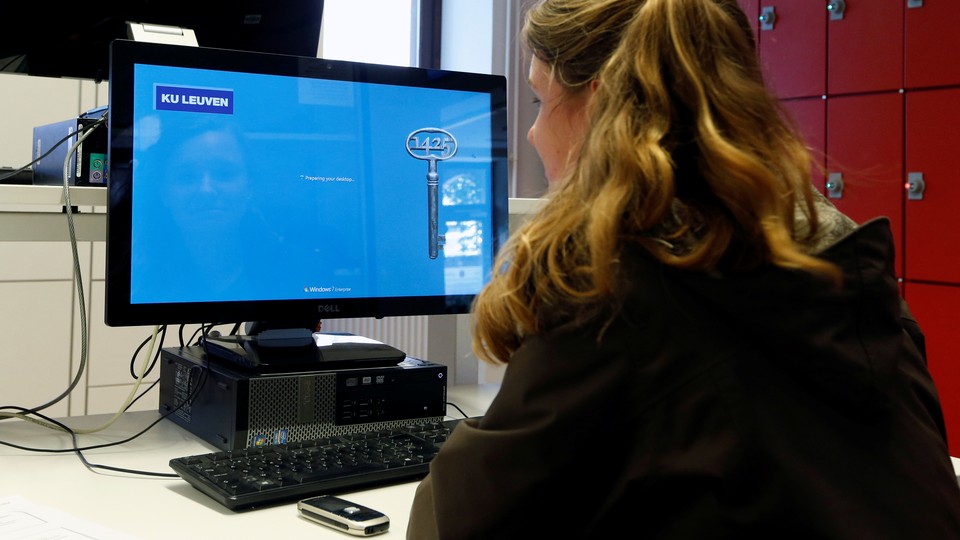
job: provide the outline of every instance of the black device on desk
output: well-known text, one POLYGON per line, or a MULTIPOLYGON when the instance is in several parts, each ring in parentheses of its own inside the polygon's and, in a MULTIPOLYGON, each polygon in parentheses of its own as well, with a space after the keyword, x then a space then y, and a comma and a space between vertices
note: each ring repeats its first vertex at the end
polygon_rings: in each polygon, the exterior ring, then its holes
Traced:
POLYGON ((231 450, 377 430, 398 428, 412 422, 437 422, 445 416, 447 366, 411 358, 388 365, 353 363, 350 367, 326 368, 316 362, 308 369, 301 365, 286 371, 256 372, 206 354, 201 347, 164 348, 161 353, 160 390, 160 413, 172 412, 169 419, 220 449, 231 450))
POLYGON ((347 334, 336 334, 301 332, 288 333, 282 330, 279 336, 268 331, 255 335, 203 336, 202 347, 207 354, 223 359, 258 373, 322 370, 349 368, 394 366, 406 359, 406 354, 393 346, 347 334), (269 335, 275 336, 264 340, 269 335))

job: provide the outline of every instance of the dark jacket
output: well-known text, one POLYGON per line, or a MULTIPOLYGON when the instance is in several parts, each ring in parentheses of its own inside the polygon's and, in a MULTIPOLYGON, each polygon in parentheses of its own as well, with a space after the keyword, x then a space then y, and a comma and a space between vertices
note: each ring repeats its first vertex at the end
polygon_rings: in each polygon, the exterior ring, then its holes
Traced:
POLYGON ((499 393, 482 420, 462 422, 434 461, 413 502, 408 538, 670 538, 767 538, 960 539, 960 490, 949 459, 937 393, 925 365, 918 328, 903 309, 893 271, 893 249, 888 221, 880 218, 862 226, 819 254, 841 266, 845 282, 841 290, 804 272, 775 268, 733 278, 672 270, 639 255, 632 264, 633 287, 624 311, 598 340, 599 326, 529 337, 509 362, 499 393))

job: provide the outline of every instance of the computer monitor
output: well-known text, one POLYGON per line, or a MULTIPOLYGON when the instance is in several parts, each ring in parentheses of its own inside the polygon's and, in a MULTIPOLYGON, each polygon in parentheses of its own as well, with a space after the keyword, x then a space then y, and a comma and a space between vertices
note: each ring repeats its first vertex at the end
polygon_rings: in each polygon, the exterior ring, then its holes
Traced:
POLYGON ((108 77, 109 44, 114 40, 128 38, 127 22, 187 28, 193 31, 200 46, 306 56, 317 56, 324 0, 206 0, 201 4, 188 0, 125 0, 121 2, 67 2, 54 5, 42 2, 22 2, 17 5, 17 14, 7 13, 0 34, 0 71, 52 77, 63 77, 102 80, 108 77))
POLYGON ((494 270, 494 256, 508 233, 506 83, 502 76, 368 64, 282 55, 117 41, 112 46, 109 106, 109 170, 106 275, 106 323, 113 326, 262 321, 275 328, 317 319, 465 313, 494 270))

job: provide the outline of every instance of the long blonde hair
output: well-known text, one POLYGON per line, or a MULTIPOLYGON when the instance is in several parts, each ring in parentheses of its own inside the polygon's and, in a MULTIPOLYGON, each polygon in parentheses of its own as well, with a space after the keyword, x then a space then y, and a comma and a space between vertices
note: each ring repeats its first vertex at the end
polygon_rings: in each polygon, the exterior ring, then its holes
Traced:
POLYGON ((529 10, 522 35, 530 52, 550 67, 555 79, 569 92, 583 91, 593 81, 598 82, 588 110, 589 128, 574 165, 549 193, 549 203, 524 227, 513 235, 501 251, 496 274, 474 304, 474 350, 483 360, 505 363, 524 337, 564 324, 578 325, 601 315, 613 316, 629 279, 620 262, 626 246, 638 246, 665 265, 690 271, 747 272, 768 264, 805 270, 837 280, 837 268, 804 252, 797 244, 794 218, 798 210, 808 217, 810 237, 817 233, 809 152, 762 81, 750 23, 735 0, 543 0, 529 10))

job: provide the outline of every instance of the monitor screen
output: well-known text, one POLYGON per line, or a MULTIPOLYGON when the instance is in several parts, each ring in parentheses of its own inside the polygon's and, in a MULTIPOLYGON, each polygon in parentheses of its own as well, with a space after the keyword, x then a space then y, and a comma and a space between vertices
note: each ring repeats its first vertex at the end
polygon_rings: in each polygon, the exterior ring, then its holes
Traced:
POLYGON ((492 273, 495 253, 507 235, 506 112, 505 78, 499 76, 324 60, 315 58, 119 41, 112 44, 108 131, 109 193, 105 322, 110 325, 308 321, 312 319, 464 313, 492 273))

